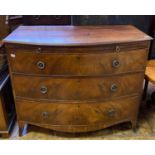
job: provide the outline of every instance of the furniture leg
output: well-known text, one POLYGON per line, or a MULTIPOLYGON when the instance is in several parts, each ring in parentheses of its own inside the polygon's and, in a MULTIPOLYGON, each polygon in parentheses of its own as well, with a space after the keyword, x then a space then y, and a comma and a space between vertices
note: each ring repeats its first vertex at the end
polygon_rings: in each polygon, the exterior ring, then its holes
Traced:
POLYGON ((19 126, 19 136, 22 136, 23 135, 23 131, 25 126, 25 122, 18 122, 19 126))
POLYGON ((136 132, 137 130, 137 120, 132 120, 131 122, 133 131, 136 132))
POLYGON ((147 96, 147 90, 149 81, 145 79, 144 89, 143 96, 143 100, 145 100, 147 96))

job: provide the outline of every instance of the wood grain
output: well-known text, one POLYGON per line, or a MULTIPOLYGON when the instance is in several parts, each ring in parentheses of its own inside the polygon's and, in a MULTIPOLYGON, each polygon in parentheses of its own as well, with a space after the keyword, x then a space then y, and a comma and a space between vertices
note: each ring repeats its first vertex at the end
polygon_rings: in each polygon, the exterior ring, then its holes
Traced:
POLYGON ((105 100, 128 95, 136 94, 140 94, 141 92, 144 75, 143 73, 139 73, 135 74, 131 74, 122 76, 118 76, 91 78, 59 78, 43 77, 27 76, 13 75, 13 82, 16 95, 24 98, 28 98, 38 100, 44 99, 58 101, 62 101, 66 100, 71 102, 76 101, 92 101, 105 100), (47 88, 47 92, 42 94, 41 90, 42 86, 47 88), (111 88, 113 84, 117 86, 117 87, 116 91, 112 92, 111 88))
POLYGON ((69 132, 85 132, 97 130, 104 128, 123 121, 129 121, 134 122, 136 117, 137 117, 137 113, 139 105, 140 97, 138 96, 135 96, 127 98, 123 98, 119 100, 113 100, 105 102, 92 103, 85 103, 81 104, 73 103, 58 103, 60 104, 49 102, 44 102, 30 101, 18 99, 17 98, 16 105, 17 103, 18 113, 20 121, 24 121, 25 123, 34 124, 40 126, 47 127, 55 130, 69 132), (115 110, 114 114, 110 115, 109 116, 109 111, 112 111, 110 110, 115 110), (43 115, 46 111, 47 116, 43 115))
POLYGON ((12 33, 4 40, 8 58, 16 105, 20 133, 26 123, 35 125, 55 130, 67 132, 83 132, 99 130, 113 125, 127 121, 131 122, 134 129, 136 128, 137 117, 142 90, 145 68, 150 42, 152 38, 130 25, 118 25, 114 26, 21 26, 12 33), (112 64, 120 64, 116 66, 112 64))
POLYGON ((12 33, 7 37, 4 40, 5 43, 15 43, 22 44, 41 45, 58 46, 62 46, 93 45, 99 45, 115 43, 130 42, 131 42, 148 40, 153 39, 147 35, 133 26, 129 25, 115 25, 111 26, 21 26, 19 27, 12 33))
POLYGON ((29 74, 34 74, 60 76, 100 76, 114 74, 119 74, 129 72, 133 72, 144 71, 146 65, 146 61, 148 50, 148 44, 146 41, 145 48, 141 49, 143 47, 137 45, 136 49, 132 49, 136 46, 126 45, 120 45, 120 52, 116 52, 114 49, 106 47, 95 47, 76 48, 72 49, 68 48, 62 50, 64 51, 59 53, 59 51, 52 48, 48 48, 43 47, 41 53, 37 53, 37 48, 32 48, 32 50, 26 46, 21 48, 14 47, 8 49, 8 55, 11 65, 12 72, 18 73, 29 74), (41 62, 45 64, 45 67, 41 70, 37 65, 38 62, 41 62), (119 62, 119 65, 115 67, 113 65, 114 61, 119 62), (130 51, 128 47, 131 47, 130 51))

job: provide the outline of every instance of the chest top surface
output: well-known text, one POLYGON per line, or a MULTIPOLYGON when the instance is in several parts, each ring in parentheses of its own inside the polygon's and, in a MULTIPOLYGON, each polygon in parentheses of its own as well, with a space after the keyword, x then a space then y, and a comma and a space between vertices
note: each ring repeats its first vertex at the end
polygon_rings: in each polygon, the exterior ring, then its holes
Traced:
POLYGON ((33 45, 39 45, 60 46, 70 46, 89 45, 98 45, 105 44, 118 43, 129 42, 140 41, 151 40, 152 38, 147 35, 133 26, 129 25, 115 25, 111 26, 20 26, 13 32, 7 37, 3 40, 6 43, 28 44, 33 45))

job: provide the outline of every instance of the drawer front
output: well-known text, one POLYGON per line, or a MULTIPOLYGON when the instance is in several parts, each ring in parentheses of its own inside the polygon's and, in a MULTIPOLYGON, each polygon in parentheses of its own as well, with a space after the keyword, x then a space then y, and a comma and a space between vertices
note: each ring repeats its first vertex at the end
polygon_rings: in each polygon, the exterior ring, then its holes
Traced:
POLYGON ((118 122, 129 121, 135 118, 136 118, 140 100, 140 96, 133 96, 133 97, 118 99, 120 100, 114 100, 105 102, 93 103, 91 104, 86 102, 81 104, 73 103, 66 103, 44 102, 40 102, 17 99, 16 103, 17 107, 18 117, 20 121, 24 121, 30 123, 44 125, 50 125, 54 129, 60 125, 60 130, 69 131, 73 131, 74 127, 76 131, 78 131, 89 130, 89 127, 94 129, 94 130, 112 125, 118 123, 118 122), (78 126, 81 126, 82 128, 78 128, 78 126))
MULTIPOLYGON (((99 76, 111 74, 115 74, 131 72, 142 71, 145 69, 148 50, 146 49, 130 49, 129 52, 127 48, 120 47, 123 49, 119 52, 114 51, 113 47, 97 48, 93 48, 95 47, 89 48, 61 48, 47 48, 43 49, 43 51, 38 53, 36 52, 37 48, 31 48, 31 50, 28 48, 23 49, 23 48, 8 48, 9 55, 9 59, 11 66, 12 71, 14 72, 28 74, 39 74, 59 76, 99 76)), ((42 50, 40 47, 38 50, 42 50)))
POLYGON ((33 99, 45 99, 63 101, 67 100, 68 101, 74 101, 72 100, 81 101, 87 100, 89 101, 104 100, 108 98, 112 98, 133 94, 137 94, 141 93, 142 88, 143 78, 144 78, 143 73, 135 73, 137 74, 133 74, 118 76, 109 77, 85 78, 67 78, 45 77, 33 77, 29 76, 13 75, 13 82, 16 96, 33 99))

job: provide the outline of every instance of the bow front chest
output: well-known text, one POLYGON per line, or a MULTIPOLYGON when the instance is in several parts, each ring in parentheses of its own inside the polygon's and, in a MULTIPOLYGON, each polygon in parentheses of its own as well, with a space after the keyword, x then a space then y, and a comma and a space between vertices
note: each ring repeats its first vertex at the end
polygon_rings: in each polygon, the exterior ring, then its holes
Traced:
POLYGON ((7 52, 11 77, 12 82, 17 114, 20 129, 21 131, 25 124, 30 124, 64 132, 85 132, 98 130, 123 122, 130 121, 135 128, 139 106, 141 98, 144 75, 148 52, 151 38, 134 27, 129 25, 119 26, 114 26, 20 26, 4 40, 7 52))

